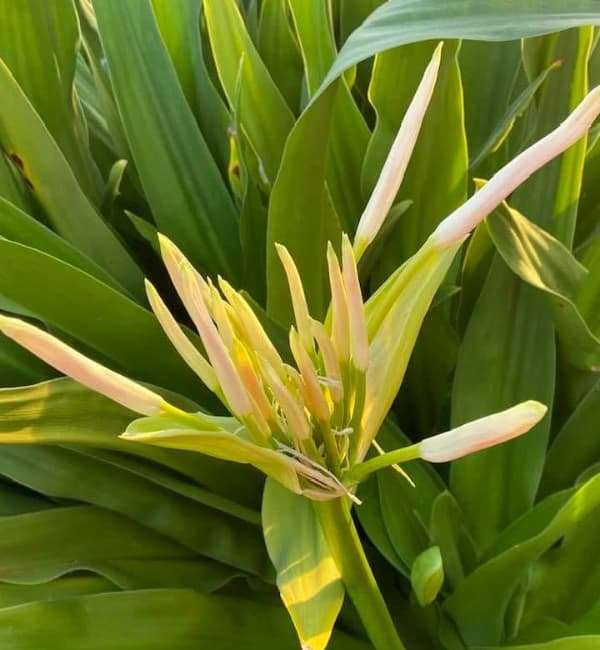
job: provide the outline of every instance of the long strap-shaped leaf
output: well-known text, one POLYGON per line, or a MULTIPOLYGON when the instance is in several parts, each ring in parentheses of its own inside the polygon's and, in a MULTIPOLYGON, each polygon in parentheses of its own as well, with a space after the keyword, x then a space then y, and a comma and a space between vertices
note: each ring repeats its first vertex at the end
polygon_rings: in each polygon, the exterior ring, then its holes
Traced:
POLYGON ((424 40, 453 38, 492 41, 517 39, 539 35, 583 25, 600 24, 600 8, 595 0, 575 0, 567 5, 563 0, 535 0, 519 3, 494 0, 483 2, 476 0, 445 0, 442 4, 436 0, 390 0, 370 15, 359 28, 350 35, 322 85, 323 89, 350 67, 379 52, 405 44, 424 40))
POLYGON ((88 146, 86 129, 73 88, 77 52, 80 35, 74 0, 65 0, 40 4, 34 0, 24 0, 17 2, 2 0, 0 4, 0 24, 2 28, 2 39, 0 43, 0 56, 5 62, 62 151, 87 196, 97 204, 100 198, 100 176, 93 160, 88 146))
POLYGON ((0 93, 2 100, 0 111, 0 141, 4 149, 9 152, 33 192, 47 213, 52 227, 62 236, 110 273, 132 293, 139 295, 142 285, 141 272, 110 227, 105 223, 80 186, 64 155, 5 64, 0 59, 0 93))
POLYGON ((139 175, 159 229, 181 245, 194 263, 212 273, 219 273, 237 279, 240 254, 237 220, 232 200, 188 105, 160 35, 150 0, 123 2, 119 0, 95 0, 94 4, 101 38, 109 65, 113 89, 139 175))
POLYGON ((264 167, 267 176, 272 183, 276 177, 286 139, 293 124, 293 115, 259 56, 244 23, 235 0, 204 0, 204 9, 212 50, 222 87, 231 107, 239 104, 242 117, 242 126, 264 167))

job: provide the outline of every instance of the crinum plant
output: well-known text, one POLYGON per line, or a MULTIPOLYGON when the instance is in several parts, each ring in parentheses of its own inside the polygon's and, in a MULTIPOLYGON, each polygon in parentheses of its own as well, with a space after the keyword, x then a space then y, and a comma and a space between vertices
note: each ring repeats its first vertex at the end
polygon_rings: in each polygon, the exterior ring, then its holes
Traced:
MULTIPOLYGON (((442 464, 526 433, 545 416, 546 406, 530 400, 409 446, 385 452, 376 444, 376 437, 402 381, 421 323, 455 256, 474 227, 537 169, 570 147, 585 134, 600 111, 600 89, 593 90, 561 126, 515 158, 437 227, 417 253, 391 275, 365 303, 362 299, 358 265, 365 251, 375 240, 400 186, 435 84, 441 48, 437 49, 409 108, 351 243, 348 236, 329 244, 327 255, 331 301, 324 323, 311 317, 300 275, 286 247, 277 248, 288 281, 296 323, 289 331, 289 359, 278 352, 246 298, 224 279, 203 278, 170 239, 160 236, 161 255, 172 281, 202 340, 203 352, 191 341, 150 282, 146 283, 147 296, 154 313, 177 352, 230 412, 229 417, 182 410, 154 391, 96 363, 51 335, 22 320, 0 316, 0 331, 61 372, 143 416, 132 422, 121 437, 129 441, 196 452, 239 463, 250 463, 270 477, 267 493, 284 495, 276 503, 285 508, 287 491, 302 498, 313 510, 326 546, 314 569, 317 592, 335 585, 333 597, 313 594, 323 606, 307 620, 292 584, 283 575, 292 568, 280 566, 277 548, 292 542, 298 534, 293 525, 276 532, 265 529, 267 545, 273 556, 282 595, 304 648, 314 650, 326 647, 343 599, 343 582, 373 644, 379 650, 404 648, 369 565, 351 515, 358 484, 377 470, 416 459, 442 464)), ((425 590, 431 589, 430 576, 425 575, 425 590)))

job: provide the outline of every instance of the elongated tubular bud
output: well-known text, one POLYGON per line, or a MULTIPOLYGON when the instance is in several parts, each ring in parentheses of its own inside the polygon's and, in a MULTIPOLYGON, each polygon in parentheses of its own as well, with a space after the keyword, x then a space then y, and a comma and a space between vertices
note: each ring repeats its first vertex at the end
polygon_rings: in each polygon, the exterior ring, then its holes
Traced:
POLYGON ((359 222, 356 233, 354 246, 357 262, 361 258, 364 252, 377 235, 393 203, 403 179, 410 159, 424 118, 432 96, 440 66, 442 42, 436 49, 405 115, 381 172, 378 180, 359 222))
POLYGON ((590 92, 560 126, 524 151, 496 173, 489 181, 466 202, 440 223, 430 238, 438 246, 447 246, 459 241, 470 233, 475 227, 518 187, 534 173, 554 158, 559 155, 584 136, 600 112, 600 85, 590 92))
POLYGON ((192 265, 177 246, 165 236, 159 233, 158 237, 162 258, 174 286, 187 311, 191 314, 190 310, 192 306, 188 304, 189 298, 186 297, 186 288, 182 271, 184 266, 189 269, 193 270, 195 280, 198 285, 202 296, 207 306, 211 303, 211 295, 209 286, 199 273, 196 272, 192 265))
POLYGON ((287 431, 294 438, 301 440, 305 440, 311 437, 311 428, 303 409, 297 402, 290 392, 285 386, 277 374, 266 360, 260 360, 262 372, 266 379, 275 399, 279 404, 287 423, 287 431))
POLYGON ((0 316, 0 331, 49 365, 87 387, 140 414, 153 415, 160 413, 164 400, 157 394, 129 379, 89 359, 53 336, 34 326, 15 318, 0 316))
POLYGON ((185 287, 184 294, 191 308, 190 315, 199 333, 224 395, 233 413, 241 418, 251 415, 254 408, 231 359, 229 352, 224 344, 218 331, 209 314, 198 286, 192 274, 192 269, 184 266, 183 270, 185 287))
POLYGON ((276 418, 272 407, 266 395, 261 382, 254 368, 251 358, 243 344, 238 340, 234 340, 232 348, 232 356, 234 363, 243 382, 261 417, 267 422, 274 425, 276 424, 276 418))
POLYGON ((201 353, 191 342, 170 312, 153 285, 146 279, 145 284, 147 296, 152 309, 165 333, 178 353, 209 389, 215 392, 219 392, 219 385, 213 369, 201 353))
POLYGON ((243 335, 253 350, 265 358, 280 377, 284 376, 282 360, 278 352, 270 340, 258 318, 243 296, 233 289, 230 284, 223 279, 219 277, 219 285, 223 293, 234 311, 243 331, 243 335))
POLYGON ((321 422, 328 422, 331 414, 326 400, 318 380, 316 372, 312 362, 305 348, 302 346, 297 333, 292 326, 289 337, 291 350, 301 375, 304 391, 306 405, 312 414, 321 422))
POLYGON ((335 350, 323 324, 313 319, 311 322, 312 333, 317 342, 324 365, 327 378, 333 382, 329 386, 329 390, 334 403, 338 403, 342 401, 344 393, 341 374, 341 370, 336 355, 335 350))
POLYGON ((422 458, 431 462, 448 462, 512 439, 527 432, 543 418, 547 411, 547 407, 537 401, 527 401, 501 412, 472 421, 447 432, 425 439, 418 444, 419 453, 422 458))
POLYGON ((350 338, 353 364, 360 372, 365 372, 368 366, 369 352, 369 346, 365 315, 360 284, 352 247, 346 234, 342 242, 342 259, 343 267, 342 272, 348 309, 350 338))
POLYGON ((277 252, 285 271, 289 287, 296 324, 302 345, 310 352, 313 348, 313 340, 310 325, 310 316, 302 282, 298 271, 293 259, 287 249, 283 246, 279 244, 275 244, 277 252))
POLYGON ((329 242, 327 250, 327 256, 329 279, 331 291, 331 305, 332 333, 331 338, 339 361, 344 362, 349 361, 350 355, 350 340, 348 308, 343 279, 338 260, 332 245, 329 242))
POLYGON ((212 316, 216 324, 222 339, 227 349, 231 350, 235 336, 226 308, 226 304, 219 293, 216 287, 210 282, 211 301, 212 311, 211 309, 212 316))

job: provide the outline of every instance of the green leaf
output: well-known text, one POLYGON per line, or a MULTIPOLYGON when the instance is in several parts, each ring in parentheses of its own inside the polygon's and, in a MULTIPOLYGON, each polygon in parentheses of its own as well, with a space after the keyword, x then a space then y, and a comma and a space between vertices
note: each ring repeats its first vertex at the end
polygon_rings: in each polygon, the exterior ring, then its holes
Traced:
POLYGON ((38 446, 23 447, 4 445, 0 457, 0 473, 14 481, 54 498, 75 500, 98 506, 121 514, 175 541, 198 554, 268 580, 271 575, 271 570, 259 529, 253 525, 175 493, 131 472, 73 449, 38 446))
POLYGON ((0 196, 17 206, 23 209, 28 209, 29 198, 26 194, 25 185, 21 178, 18 175, 12 164, 11 165, 3 152, 0 156, 0 196))
MULTIPOLYGON (((540 644, 514 645, 510 646, 512 650, 596 650, 600 641, 600 635, 592 635, 588 636, 582 636, 559 639, 540 644)), ((472 650, 502 650, 499 648, 485 647, 477 646, 472 650)))
MULTIPOLYGON (((366 529, 369 536, 374 533, 372 540, 385 557, 406 576, 410 576, 410 568, 417 556, 431 545, 427 530, 432 511, 433 504, 443 488, 441 481, 431 466, 419 461, 412 461, 402 465, 414 486, 407 479, 392 468, 383 470, 377 473, 377 488, 373 497, 378 496, 378 504, 371 504, 362 490, 358 494, 365 499, 365 503, 356 509, 360 518, 363 522, 363 508, 375 510, 365 516, 372 524, 366 529)), ((376 440, 386 452, 407 445, 408 440, 396 426, 386 420, 376 440)))
POLYGON ((0 479, 0 516, 15 515, 30 512, 35 512, 55 507, 56 504, 42 495, 38 494, 12 482, 0 479))
POLYGON ((597 518, 597 509, 600 505, 600 476, 596 476, 577 490, 544 528, 540 532, 494 557, 470 574, 447 600, 444 607, 454 620, 465 642, 470 645, 496 644, 501 641, 505 614, 510 598, 529 567, 550 547, 593 512, 597 518))
POLYGON ((600 415, 600 383, 597 382, 587 394, 564 424, 554 439, 548 452, 540 489, 542 494, 548 494, 573 485, 581 473, 600 459, 600 441, 594 433, 590 423, 597 422, 600 415))
POLYGON ((340 28, 342 41, 345 41, 352 31, 354 31, 379 5, 383 4, 384 0, 340 0, 340 28))
POLYGON ((473 152, 471 156, 470 169, 472 170, 478 167, 483 160, 491 153, 495 153, 508 136, 512 129, 517 119, 521 117, 533 100, 535 95, 550 73, 560 66, 560 62, 555 61, 542 70, 516 98, 507 108, 506 112, 502 116, 493 130, 482 144, 480 149, 473 152))
POLYGON ((32 383, 53 377, 55 375, 55 371, 40 360, 29 353, 25 349, 3 335, 0 339, 0 386, 11 386, 32 383))
POLYGON ((300 108, 301 91, 304 72, 302 59, 295 36, 292 30, 288 16, 288 0, 262 0, 258 36, 258 47, 260 55, 269 71, 272 78, 288 105, 295 114, 300 108))
POLYGON ((411 582, 412 588, 420 605, 424 607, 435 601, 443 585, 444 579, 444 569, 441 555, 439 547, 435 546, 426 550, 417 557, 413 563, 411 571, 411 582))
POLYGON ((62 152, 87 196, 97 205, 100 197, 100 177, 89 150, 86 128, 81 115, 77 98, 73 96, 73 85, 80 35, 76 10, 72 0, 39 4, 36 0, 22 0, 18 2, 3 0, 0 4, 0 23, 3 27, 3 35, 0 45, 0 55, 62 152))
POLYGON ((358 496, 363 503, 356 511, 360 523, 368 538, 382 555, 393 567, 406 576, 409 576, 409 569, 396 551, 386 528, 381 504, 380 472, 373 475, 359 485, 358 496))
POLYGON ((326 249, 328 240, 337 245, 341 235, 339 224, 326 185, 326 163, 328 144, 331 132, 336 88, 331 88, 315 108, 307 111, 299 118, 287 142, 279 174, 271 194, 268 218, 267 261, 267 303, 269 315, 286 328, 292 321, 292 309, 286 277, 274 245, 278 243, 285 245, 294 259, 302 280, 308 304, 314 318, 319 318, 324 315, 328 301, 326 262, 326 249))
POLYGON ((485 222, 478 225, 469 240, 463 257, 460 282, 461 287, 458 318, 459 322, 459 331, 464 332, 488 274, 490 266, 494 258, 495 250, 485 222))
POLYGON ((574 365, 583 369, 596 370, 600 369, 600 341, 587 325, 576 304, 578 294, 586 282, 587 270, 581 265, 564 245, 541 228, 537 226, 516 210, 504 203, 486 219, 488 227, 493 242, 507 264, 521 279, 550 296, 554 307, 554 313, 560 341, 566 358, 574 365))
MULTIPOLYGON (((521 59, 521 43, 517 40, 501 42, 489 42, 473 40, 464 40, 460 48, 459 59, 464 91, 465 115, 465 127, 467 131, 470 160, 476 159, 487 141, 492 139, 491 135, 502 122, 521 87, 522 80, 524 76, 521 59)), ((487 163, 479 174, 489 175, 487 163)))
MULTIPOLYGON (((346 84, 342 82, 337 92, 331 129, 331 148, 328 166, 328 180, 334 205, 346 232, 353 232, 364 206, 360 182, 362 164, 369 138, 369 129, 346 84)), ((313 96, 336 57, 336 49, 328 4, 319 0, 290 0, 290 5, 304 60, 308 94, 313 96)))
MULTIPOLYGON (((147 459, 146 477, 153 467, 155 475, 160 474, 158 482, 173 490, 246 520, 256 520, 257 511, 239 506, 259 501, 261 484, 257 475, 217 460, 125 441, 119 436, 137 415, 125 408, 67 378, 63 378, 30 386, 0 390, 0 444, 75 445, 125 453, 147 459), (183 482, 180 477, 185 477, 193 483, 183 482), (201 488, 196 485, 206 486, 211 492, 201 488)), ((172 395, 166 395, 167 399, 174 400, 172 395)))
MULTIPOLYGON (((452 420, 454 426, 527 399, 535 399, 551 407, 554 399, 556 367, 556 356, 552 310, 545 298, 513 276, 503 260, 497 257, 493 262, 481 295, 470 320, 459 354, 452 400, 452 420)), ((500 531, 529 509, 534 501, 543 468, 551 419, 547 419, 519 439, 458 461, 452 465, 451 487, 466 516, 476 541, 484 548, 500 531)), ((587 61, 590 45, 590 29, 584 28, 546 37, 526 47, 526 67, 532 79, 557 58, 563 58, 563 64, 550 76, 540 90, 537 105, 537 118, 534 139, 544 135, 568 114, 587 92, 587 61)), ((580 187, 585 143, 579 143, 526 182, 511 198, 513 206, 536 219, 538 223, 566 245, 570 247, 580 187)))
POLYGON ((52 580, 68 573, 87 570, 107 578, 122 588, 141 588, 128 580, 126 567, 128 561, 145 560, 151 574, 152 562, 170 559, 191 560, 194 556, 193 552, 166 538, 120 515, 92 506, 76 506, 44 510, 39 512, 2 517, 1 522, 4 533, 0 542, 3 562, 0 572, 0 581, 18 584, 36 584, 52 580))
MULTIPOLYGON (((209 646, 214 650, 264 650, 268 648, 294 648, 296 643, 293 630, 284 611, 280 608, 230 596, 203 595, 192 590, 179 589, 145 590, 70 598, 49 602, 39 602, 0 610, 0 645, 6 650, 64 650, 69 647, 84 650, 195 650, 209 646)), ((331 650, 366 650, 369 646, 341 632, 331 645, 331 650)))
POLYGON ((232 200, 188 105, 162 40, 149 0, 123 3, 119 0, 95 0, 94 4, 101 38, 108 62, 111 82, 134 160, 159 230, 173 239, 197 266, 211 273, 221 273, 231 278, 238 278, 239 242, 236 216, 232 200))
POLYGON ((477 556, 475 548, 464 521, 464 516, 452 494, 447 490, 438 495, 433 503, 429 527, 431 541, 439 547, 443 561, 445 574, 451 587, 456 588, 464 578, 475 567, 477 556))
POLYGON ((140 295, 142 283, 141 273, 126 250, 113 232, 103 221, 96 209, 84 193, 61 151, 4 63, 0 60, 0 90, 3 100, 0 116, 0 140, 4 149, 11 154, 28 184, 48 215, 51 225, 59 234, 110 273, 125 287, 135 295, 140 295))
POLYGON ((241 75, 239 86, 242 126, 257 155, 262 162, 267 176, 272 183, 277 174, 286 139, 293 125, 293 115, 258 54, 245 26, 235 0, 204 0, 204 10, 214 59, 223 89, 231 108, 238 103, 238 75, 241 75))
POLYGON ((93 276, 102 282, 118 290, 119 286, 111 275, 85 255, 78 249, 56 234, 51 230, 11 203, 0 197, 0 236, 13 241, 49 254, 93 276))
POLYGON ((223 173, 227 169, 228 151, 227 129, 230 122, 230 117, 224 102, 216 89, 208 72, 203 53, 202 32, 200 28, 200 16, 202 3, 195 0, 185 0, 174 3, 169 0, 151 0, 157 23, 175 69, 187 101, 195 115, 205 140, 214 158, 223 173))
MULTIPOLYGON (((544 298, 516 278, 501 258, 496 257, 492 264, 480 296, 473 311, 460 347, 452 394, 452 427, 509 407, 526 399, 535 399, 551 407, 554 393, 555 349, 552 316, 544 298)), ((529 433, 500 447, 485 450, 454 462, 451 469, 451 489, 464 513, 474 539, 483 548, 507 525, 526 511, 533 504, 543 464, 549 429, 549 417, 529 433)))
MULTIPOLYGON (((204 431, 187 429, 180 421, 163 416, 154 416, 136 420, 127 427, 127 439, 168 448, 193 451, 236 463, 250 463, 294 492, 300 493, 301 489, 294 466, 286 456, 269 448, 259 446, 250 440, 246 431, 230 431, 225 429, 209 430, 204 431)), ((238 423, 234 420, 235 429, 240 428, 238 423)))
POLYGON ((327 645, 337 618, 343 603, 345 590, 340 575, 326 542, 318 518, 309 499, 293 494, 274 481, 267 480, 264 493, 262 514, 265 540, 270 557, 277 572, 277 585, 282 599, 292 619, 302 646, 316 650, 323 650, 327 645))
POLYGON ((523 613, 522 626, 526 627, 531 623, 546 617, 558 618, 567 622, 573 622, 592 608, 600 599, 600 565, 595 559, 596 544, 600 530, 600 520, 596 509, 579 521, 564 536, 559 547, 552 549, 542 557, 536 568, 536 580, 528 594, 523 613))
POLYGON ((117 591, 118 589, 114 584, 102 577, 88 574, 89 575, 67 576, 39 585, 22 585, 0 584, 0 609, 25 604, 29 602, 53 600, 117 591))
POLYGON ((409 43, 425 40, 458 38, 488 41, 510 40, 540 35, 581 25, 600 24, 600 12, 595 0, 577 0, 566 7, 563 0, 536 0, 526 3, 506 3, 500 0, 483 3, 478 0, 447 0, 441 3, 436 0, 390 0, 370 15, 364 22, 348 39, 322 85, 322 90, 346 70, 357 63, 379 52, 409 43))
MULTIPOLYGON (((568 115, 583 99, 588 91, 588 66, 594 30, 591 26, 577 29, 526 41, 523 52, 525 69, 532 80, 557 60, 561 60, 561 65, 539 90, 537 100, 536 128, 533 139, 546 134, 568 115)), ((542 227, 568 247, 572 248, 588 137, 584 136, 561 156, 545 167, 542 173, 537 174, 517 191, 511 201, 514 207, 529 215, 542 227)))

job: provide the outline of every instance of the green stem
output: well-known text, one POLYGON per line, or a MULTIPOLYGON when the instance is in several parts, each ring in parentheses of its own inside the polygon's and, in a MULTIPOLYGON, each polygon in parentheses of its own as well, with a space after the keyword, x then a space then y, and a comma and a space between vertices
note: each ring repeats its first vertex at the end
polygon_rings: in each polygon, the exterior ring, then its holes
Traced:
POLYGON ((344 474, 344 484, 349 485, 359 483, 372 473, 376 471, 392 465, 413 460, 420 458, 419 445, 413 445, 402 448, 376 456, 362 463, 353 466, 349 471, 344 474))
POLYGON ((357 610, 368 635, 376 650, 405 650, 405 646, 400 639, 377 583, 369 565, 352 518, 349 499, 339 499, 314 503, 325 537, 347 590, 357 610))

